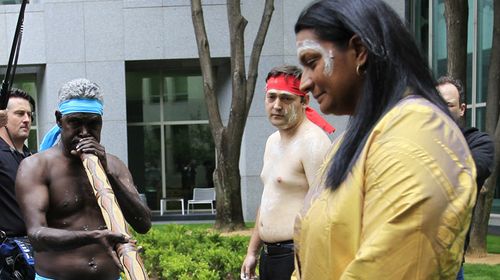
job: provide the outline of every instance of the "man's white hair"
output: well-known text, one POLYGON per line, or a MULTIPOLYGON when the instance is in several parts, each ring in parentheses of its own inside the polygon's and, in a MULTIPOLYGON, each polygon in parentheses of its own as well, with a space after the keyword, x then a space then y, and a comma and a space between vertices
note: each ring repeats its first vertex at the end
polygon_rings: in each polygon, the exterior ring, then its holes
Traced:
POLYGON ((96 99, 103 103, 103 94, 100 88, 97 84, 92 82, 87 79, 80 78, 82 79, 75 79, 68 82, 63 85, 60 89, 58 94, 59 98, 59 104, 67 100, 74 99, 96 99))

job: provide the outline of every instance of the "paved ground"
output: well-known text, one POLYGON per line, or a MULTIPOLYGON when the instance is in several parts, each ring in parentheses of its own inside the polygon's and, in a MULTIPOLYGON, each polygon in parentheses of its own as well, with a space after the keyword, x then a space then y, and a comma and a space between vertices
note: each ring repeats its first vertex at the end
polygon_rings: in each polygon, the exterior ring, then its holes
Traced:
POLYGON ((483 258, 477 258, 467 257, 466 255, 466 263, 474 263, 485 264, 496 265, 500 265, 500 254, 488 254, 488 256, 483 258))
POLYGON ((221 236, 232 236, 236 235, 247 236, 251 236, 252 232, 252 229, 248 229, 250 230, 234 231, 225 233, 221 233, 221 236))

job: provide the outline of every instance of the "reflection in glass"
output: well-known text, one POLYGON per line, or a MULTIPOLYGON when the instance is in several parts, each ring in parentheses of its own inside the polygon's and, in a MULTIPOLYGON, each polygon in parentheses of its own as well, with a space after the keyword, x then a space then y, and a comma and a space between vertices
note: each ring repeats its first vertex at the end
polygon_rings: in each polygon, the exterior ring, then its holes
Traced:
POLYGON ((0 5, 18 4, 22 3, 21 2, 21 0, 0 0, 0 5))
POLYGON ((161 145, 160 140, 161 135, 160 126, 147 125, 149 126, 128 126, 128 149, 129 169, 133 175, 134 182, 137 186, 140 193, 145 193, 150 208, 154 209, 158 208, 159 199, 161 198, 162 187, 161 178, 161 145))
POLYGON ((477 48, 478 52, 477 59, 478 66, 477 67, 477 87, 476 102, 479 103, 486 102, 487 95, 488 72, 492 45, 493 23, 493 0, 479 0, 478 5, 478 33, 477 48))
POLYGON ((127 108, 127 114, 128 122, 153 122, 161 120, 160 111, 161 111, 160 94, 161 90, 160 81, 160 76, 158 73, 142 72, 129 72, 126 74, 127 108))
POLYGON ((165 173, 167 184, 167 189, 183 189, 185 194, 190 195, 193 187, 213 187, 212 176, 215 164, 214 157, 214 146, 208 125, 206 124, 198 125, 182 125, 166 126, 165 131, 165 150, 166 166, 165 173))
POLYGON ((169 121, 202 120, 206 120, 208 117, 204 101, 202 77, 199 75, 187 76, 166 75, 163 80, 164 90, 164 102, 163 111, 165 120, 169 121))
POLYGON ((446 42, 447 38, 446 33, 446 23, 444 15, 444 0, 440 0, 438 1, 430 1, 434 5, 432 10, 433 12, 433 32, 432 49, 433 53, 432 58, 432 68, 435 75, 437 77, 447 74, 447 51, 446 42))
POLYGON ((485 131, 486 117, 486 107, 480 107, 476 108, 476 120, 477 126, 474 127, 478 128, 481 131, 485 131))
POLYGON ((415 39, 424 57, 428 59, 429 39, 429 0, 414 0, 410 1, 410 5, 409 12, 408 16, 415 39))
POLYGON ((128 132, 129 166, 135 181, 139 187, 139 191, 145 193, 150 209, 159 209, 159 201, 162 197, 191 199, 193 187, 213 187, 212 175, 215 164, 214 146, 208 123, 208 116, 204 100, 202 78, 199 72, 167 72, 159 71, 131 71, 126 73, 128 132))
POLYGON ((473 85, 472 77, 473 61, 473 56, 474 28, 474 12, 472 8, 474 0, 468 0, 469 10, 468 17, 467 40, 467 49, 466 80, 467 78, 466 85, 466 103, 468 104, 473 103, 472 97, 473 95, 472 85, 473 85))
POLYGON ((467 108, 465 112, 466 125, 467 127, 471 127, 472 117, 471 119, 472 114, 471 113, 471 109, 469 108, 467 108))

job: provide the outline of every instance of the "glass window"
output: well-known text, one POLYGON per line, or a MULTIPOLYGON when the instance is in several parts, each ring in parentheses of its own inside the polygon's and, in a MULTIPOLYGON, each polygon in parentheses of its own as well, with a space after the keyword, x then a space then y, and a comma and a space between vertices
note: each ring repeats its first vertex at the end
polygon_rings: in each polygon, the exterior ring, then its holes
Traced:
POLYGON ((164 100, 163 113, 167 121, 203 120, 208 119, 208 113, 207 112, 203 94, 203 84, 201 74, 189 74, 186 76, 166 75, 163 77, 164 95, 164 100))
MULTIPOLYGON (((445 7, 444 6, 444 0, 439 0, 437 1, 433 1, 433 27, 432 50, 433 54, 432 57, 432 68, 436 78, 447 74, 447 47, 446 20, 444 14, 445 7)), ((470 103, 472 99, 472 72, 473 46, 472 42, 473 36, 473 25, 474 15, 471 8, 469 11, 468 24, 467 65, 467 76, 466 87, 467 102, 470 103)), ((473 1, 469 0, 469 7, 472 7, 473 1)))
POLYGON ((479 106, 475 107, 475 120, 477 125, 473 125, 472 122, 472 109, 470 105, 466 110, 465 115, 466 117, 465 122, 466 120, 465 125, 468 127, 475 127, 479 129, 481 131, 485 131, 486 115, 486 107, 484 106, 479 107, 479 106))
POLYGON ((486 107, 477 107, 476 110, 476 124, 478 125, 474 126, 479 129, 481 131, 485 131, 486 117, 486 107))
POLYGON ((19 4, 23 1, 21 0, 0 0, 0 5, 16 4, 19 4))
POLYGON ((214 165, 214 145, 212 141, 206 141, 212 137, 208 125, 173 125, 165 127, 165 150, 166 166, 165 173, 167 188, 181 188, 190 192, 195 187, 213 187, 212 176, 214 165))
POLYGON ((127 110, 127 116, 128 122, 157 122, 161 120, 160 114, 161 110, 160 92, 161 92, 160 74, 151 72, 127 72, 126 82, 127 100, 126 104, 127 110))
POLYGON ((424 57, 428 58, 429 40, 429 0, 414 0, 409 2, 411 7, 408 14, 410 25, 414 33, 415 39, 421 50, 424 57))
POLYGON ((472 118, 471 120, 472 112, 471 114, 472 110, 471 108, 467 108, 465 112, 465 120, 466 126, 470 127, 471 126, 472 118))
POLYGON ((432 68, 435 75, 437 77, 447 74, 447 51, 446 42, 447 38, 446 33, 446 23, 444 15, 444 1, 442 0, 438 1, 432 1, 434 4, 432 11, 433 11, 433 24, 432 29, 433 29, 432 52, 433 52, 432 59, 432 68))
POLYGON ((145 194, 150 208, 154 207, 154 202, 158 200, 161 193, 161 149, 160 140, 161 136, 160 125, 128 126, 128 127, 128 149, 129 169, 133 175, 134 182, 137 186, 139 192, 145 194))
POLYGON ((477 61, 478 65, 477 70, 477 87, 476 102, 479 103, 486 102, 487 94, 487 89, 488 73, 492 43, 493 25, 493 0, 478 0, 478 30, 477 51, 478 49, 477 61))
POLYGON ((466 101, 468 104, 473 103, 473 95, 474 93, 472 89, 473 81, 472 82, 473 66, 473 59, 474 53, 473 55, 474 29, 474 19, 473 0, 468 0, 469 9, 468 18, 467 53, 467 63, 466 67, 467 71, 466 76, 467 81, 466 82, 466 101))
POLYGON ((159 209, 159 201, 162 197, 191 199, 193 187, 213 187, 212 176, 215 164, 215 150, 208 122, 208 116, 204 100, 203 89, 203 83, 200 71, 168 70, 143 70, 135 68, 127 70, 126 79, 129 167, 140 192, 145 193, 150 209, 159 209))

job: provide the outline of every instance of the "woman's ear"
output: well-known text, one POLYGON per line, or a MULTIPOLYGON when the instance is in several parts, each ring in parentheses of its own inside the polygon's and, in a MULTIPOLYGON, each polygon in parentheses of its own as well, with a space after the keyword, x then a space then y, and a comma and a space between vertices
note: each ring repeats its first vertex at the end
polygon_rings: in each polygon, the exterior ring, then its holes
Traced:
POLYGON ((350 40, 349 43, 349 47, 353 49, 355 52, 356 58, 355 56, 356 64, 360 67, 364 69, 366 69, 365 65, 367 61, 368 51, 361 39, 358 35, 353 35, 350 40))

